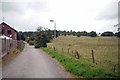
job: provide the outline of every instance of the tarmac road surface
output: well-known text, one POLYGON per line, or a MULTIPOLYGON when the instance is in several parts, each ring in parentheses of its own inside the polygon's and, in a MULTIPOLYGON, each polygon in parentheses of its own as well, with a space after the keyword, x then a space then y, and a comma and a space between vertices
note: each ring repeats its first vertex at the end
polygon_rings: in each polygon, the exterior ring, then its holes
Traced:
POLYGON ((49 56, 41 50, 40 49, 36 49, 32 46, 30 46, 27 44, 26 43, 25 48, 22 53, 21 53, 14 59, 4 66, 3 65, 2 72, 2 77, 5 78, 65 78, 64 70, 61 69, 60 65, 57 64, 56 61, 51 58, 49 57, 51 56, 49 56))

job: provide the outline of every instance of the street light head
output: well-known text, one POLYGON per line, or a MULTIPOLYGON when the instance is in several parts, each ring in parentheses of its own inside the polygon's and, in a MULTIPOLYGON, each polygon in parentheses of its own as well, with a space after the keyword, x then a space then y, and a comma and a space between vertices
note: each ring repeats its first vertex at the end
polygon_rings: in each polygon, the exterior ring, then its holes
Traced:
POLYGON ((54 20, 50 20, 50 22, 54 22, 54 20))
POLYGON ((114 25, 114 27, 117 27, 117 25, 114 25))

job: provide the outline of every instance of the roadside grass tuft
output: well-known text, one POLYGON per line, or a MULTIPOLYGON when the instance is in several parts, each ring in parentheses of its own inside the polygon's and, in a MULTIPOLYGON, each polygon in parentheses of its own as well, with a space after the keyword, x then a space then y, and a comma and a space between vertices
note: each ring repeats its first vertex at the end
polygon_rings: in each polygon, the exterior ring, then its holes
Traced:
POLYGON ((19 51, 22 52, 25 46, 25 43, 22 41, 20 41, 18 48, 19 51))
POLYGON ((94 68, 95 65, 82 60, 83 61, 77 60, 69 56, 67 56, 63 53, 59 53, 48 48, 42 48, 43 50, 44 51, 48 53, 51 57, 56 59, 64 66, 65 70, 73 74, 74 75, 76 76, 74 77, 78 77, 83 78, 81 77, 86 78, 107 78, 111 77, 112 78, 117 77, 117 76, 109 72, 105 72, 107 71, 101 68, 94 68))

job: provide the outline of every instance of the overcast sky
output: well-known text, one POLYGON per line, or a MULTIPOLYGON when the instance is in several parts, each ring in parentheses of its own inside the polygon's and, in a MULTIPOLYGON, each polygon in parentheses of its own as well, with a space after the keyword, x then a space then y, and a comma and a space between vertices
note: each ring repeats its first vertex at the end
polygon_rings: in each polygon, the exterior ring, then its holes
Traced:
POLYGON ((2 17, 6 18, 5 19, 5 22, 12 26, 14 28, 19 31, 34 31, 36 30, 38 26, 40 26, 48 28, 53 29, 54 24, 53 23, 48 20, 50 20, 52 19, 56 21, 56 24, 57 30, 64 30, 82 31, 89 31, 87 32, 94 31, 98 32, 111 31, 116 32, 117 28, 113 27, 114 25, 118 23, 118 1, 120 0, 1 0, 0 5, 0 20, 2 23, 2 17))

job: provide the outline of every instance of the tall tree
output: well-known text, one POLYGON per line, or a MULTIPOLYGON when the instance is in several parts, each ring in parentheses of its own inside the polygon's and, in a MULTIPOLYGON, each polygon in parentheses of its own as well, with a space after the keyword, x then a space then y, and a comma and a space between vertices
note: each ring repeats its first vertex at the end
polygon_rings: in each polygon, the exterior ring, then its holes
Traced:
POLYGON ((97 36, 97 33, 94 31, 90 31, 92 32, 88 33, 88 36, 95 37, 97 36))
POLYGON ((120 32, 116 32, 114 36, 120 37, 120 32))
POLYGON ((100 35, 103 36, 114 36, 114 33, 109 31, 105 31, 107 32, 104 32, 100 35))
POLYGON ((53 37, 53 31, 52 31, 49 29, 47 29, 42 27, 38 27, 36 35, 36 43, 35 47, 38 48, 43 47, 47 47, 47 42, 51 42, 50 41, 53 37))

